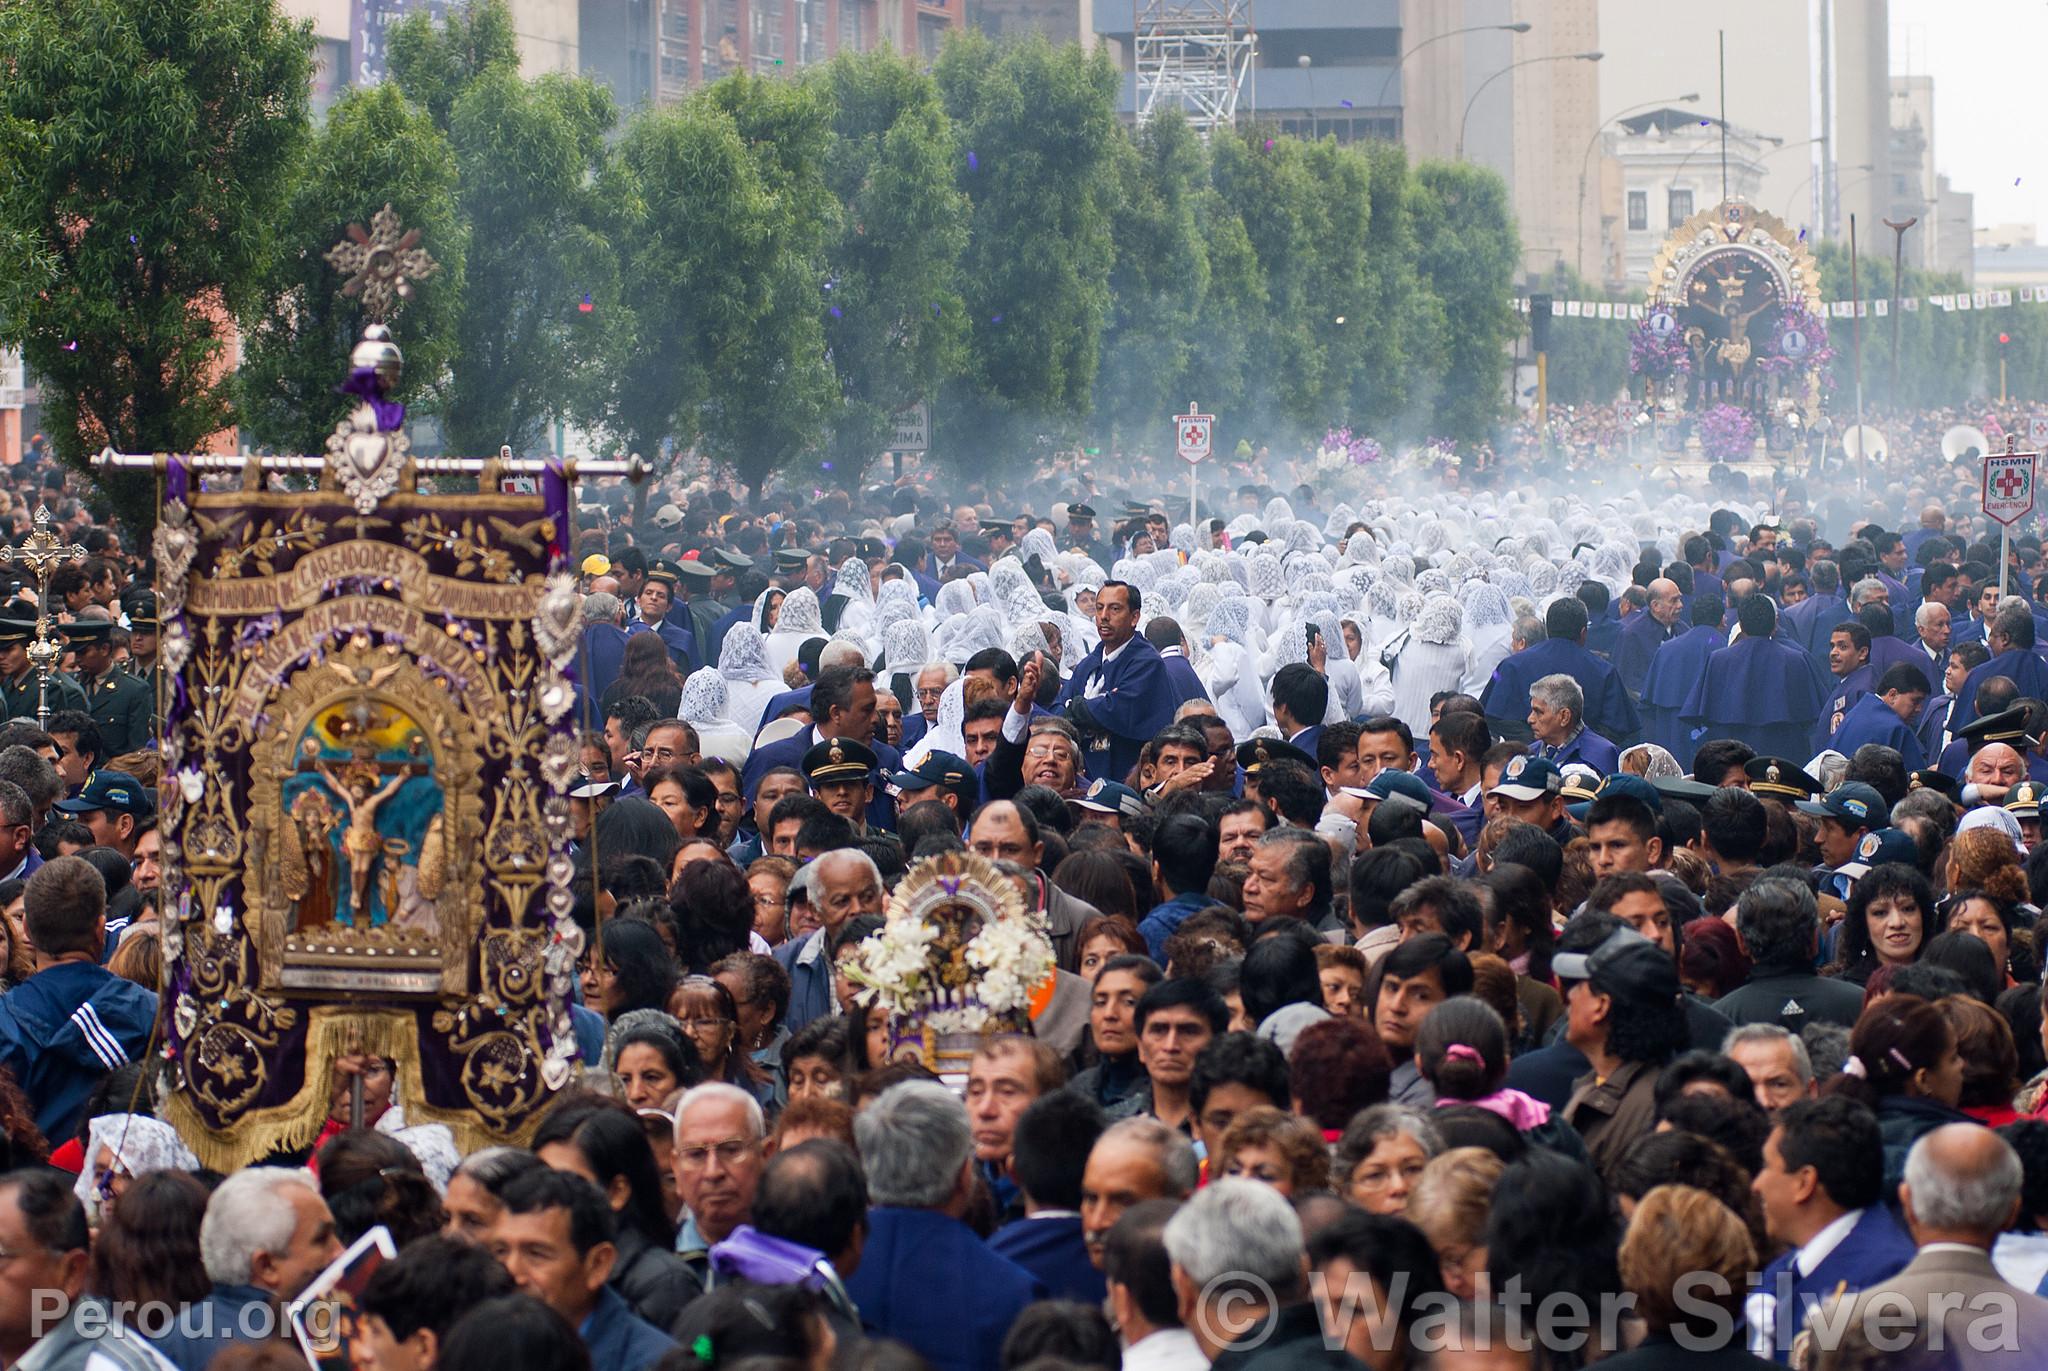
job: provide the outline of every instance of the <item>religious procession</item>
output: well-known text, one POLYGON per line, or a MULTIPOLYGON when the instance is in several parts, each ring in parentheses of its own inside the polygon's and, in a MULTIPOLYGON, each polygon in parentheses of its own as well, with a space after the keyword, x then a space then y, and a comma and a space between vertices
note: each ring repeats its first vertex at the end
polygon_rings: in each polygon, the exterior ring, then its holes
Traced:
MULTIPOLYGON (((975 5, 915 63, 851 1, 798 3, 796 71, 759 66, 784 7, 738 0, 726 39, 660 61, 692 91, 642 99, 594 65, 523 75, 533 23, 496 4, 386 7, 316 68, 325 22, 269 0, 199 0, 213 55, 123 0, 74 0, 165 86, 146 96, 78 46, 59 0, 0 7, 2 288, 0 576, 0 1366, 31 1371, 1702 1371, 2034 1368, 2048 1346, 2048 568, 2034 486, 2048 429, 2048 287, 1950 271, 1931 207, 1912 217, 1907 154, 1933 161, 1921 6, 1818 4, 1827 46, 1893 38, 1891 174, 1857 194, 1850 129, 1790 160, 1740 73, 1773 30, 1739 5, 1720 31, 1627 3, 1398 7, 1411 22, 1329 20, 1386 50, 1246 29, 1246 0, 1146 1, 1096 49, 988 33, 975 5), (1508 69, 1546 63, 1587 97, 1579 236, 1556 250, 1508 158, 1508 69), (1178 79, 1159 46, 1210 8, 1266 90, 1156 110, 1178 79), (1626 49, 1723 80, 1718 118, 1600 74, 1626 49), (202 122, 67 166, 63 138, 147 101, 202 122), (1454 157, 1420 143, 1438 43, 1476 63, 1454 157), (204 231, 135 218, 141 168, 201 178, 204 231), (1067 275, 1099 268, 1104 301, 1084 347, 1044 349, 1067 275), (1198 248, 1200 292, 1175 305, 1143 254, 1198 248), (1103 159, 1088 188, 1037 150, 1049 131, 1103 159), (1025 397, 1031 371, 1081 370, 1080 407, 1025 397), (248 190, 264 129, 291 153, 269 200, 248 190), (1617 52, 1539 48, 1570 9, 1617 52), (1230 304, 1233 241, 1259 278, 1230 304)), ((662 32, 712 21, 713 5, 667 0, 662 32)))

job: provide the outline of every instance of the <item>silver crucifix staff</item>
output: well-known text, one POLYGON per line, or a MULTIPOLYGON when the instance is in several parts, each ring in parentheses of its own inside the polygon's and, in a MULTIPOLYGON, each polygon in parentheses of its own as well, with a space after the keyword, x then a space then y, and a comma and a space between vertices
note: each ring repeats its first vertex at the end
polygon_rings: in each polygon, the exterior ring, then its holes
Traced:
POLYGON ((51 527, 52 520, 48 506, 39 506, 34 516, 33 530, 20 546, 0 546, 0 567, 12 567, 18 563, 38 582, 36 637, 26 651, 38 676, 37 719, 39 727, 47 725, 49 716, 48 691, 50 677, 64 649, 51 634, 52 622, 49 603, 51 577, 58 564, 84 558, 89 554, 83 546, 61 543, 51 527))

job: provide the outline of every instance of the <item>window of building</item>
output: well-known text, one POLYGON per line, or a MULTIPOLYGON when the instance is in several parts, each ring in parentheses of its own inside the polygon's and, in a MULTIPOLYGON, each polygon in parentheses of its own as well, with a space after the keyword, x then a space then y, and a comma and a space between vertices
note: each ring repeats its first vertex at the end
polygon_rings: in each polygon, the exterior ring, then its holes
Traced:
POLYGON ((1694 198, 1693 191, 1689 189, 1681 190, 1673 189, 1668 192, 1668 227, 1675 229, 1681 226, 1694 212, 1694 198))
POLYGON ((1627 229, 1631 231, 1647 230, 1647 191, 1629 191, 1627 195, 1627 229))

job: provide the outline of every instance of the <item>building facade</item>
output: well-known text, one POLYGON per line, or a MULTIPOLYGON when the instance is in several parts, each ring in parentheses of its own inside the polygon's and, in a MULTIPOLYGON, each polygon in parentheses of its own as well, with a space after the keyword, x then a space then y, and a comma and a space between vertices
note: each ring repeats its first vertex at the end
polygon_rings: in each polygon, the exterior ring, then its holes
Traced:
MULTIPOLYGON (((1618 189, 1618 221, 1609 237, 1610 255, 1601 262, 1600 280, 1647 290, 1652 260, 1671 232, 1699 211, 1719 204, 1723 198, 1722 129, 1717 120, 1702 120, 1691 107, 1657 109, 1622 121, 1605 138, 1613 181, 1618 189)), ((1727 193, 1756 204, 1770 145, 1756 133, 1730 125, 1726 142, 1727 193)))

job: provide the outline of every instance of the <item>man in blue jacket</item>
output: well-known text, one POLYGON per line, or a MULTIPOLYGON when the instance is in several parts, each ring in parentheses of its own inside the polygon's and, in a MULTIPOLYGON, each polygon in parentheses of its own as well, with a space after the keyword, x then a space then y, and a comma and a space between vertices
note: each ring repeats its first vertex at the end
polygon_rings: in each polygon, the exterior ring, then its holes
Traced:
POLYGON ((1090 779, 1120 780, 1137 764, 1143 745, 1170 722, 1176 703, 1157 649, 1136 632, 1143 604, 1139 589, 1123 581, 1108 581, 1097 592, 1096 623, 1100 642, 1077 667, 1055 702, 1054 711, 1071 719, 1084 734, 1084 766, 1090 779))
POLYGON ((1613 667, 1583 647, 1588 625, 1587 607, 1574 596, 1555 600, 1545 612, 1546 639, 1502 660, 1482 696, 1482 708, 1489 724, 1502 739, 1528 743, 1533 736, 1528 721, 1530 685, 1545 676, 1561 673, 1575 678, 1586 702, 1583 723, 1599 735, 1623 747, 1635 742, 1641 728, 1637 708, 1613 667))
POLYGON ((0 999, 0 1059, 28 1098, 39 1130, 49 1139, 74 1136, 86 1099, 103 1076, 143 1054, 157 1010, 156 994, 105 970, 99 963, 105 943, 106 888, 96 868, 81 858, 70 855, 47 862, 30 877, 24 894, 27 932, 36 951, 34 974, 0 999))
POLYGON ((891 1088, 857 1114, 854 1125, 858 1150, 866 1166, 871 1202, 870 1229, 858 1269, 845 1284, 869 1332, 906 1343, 937 1371, 981 1371, 998 1364, 1001 1345, 1012 1323, 1027 1305, 1048 1295, 1040 1279, 990 1249, 961 1219, 974 1200, 973 1136, 962 1101, 937 1081, 907 1081, 891 1088))
POLYGON ((1760 1289, 1749 1299, 1753 1351, 1787 1363, 1793 1340, 1817 1308, 1838 1295, 1847 1295, 1890 1279, 1915 1256, 1916 1248, 1884 1203, 1882 1135, 1873 1113, 1863 1104, 1838 1096, 1795 1101, 1780 1113, 1763 1149, 1764 1164, 1754 1183, 1770 1236, 1790 1248, 1764 1268, 1760 1289))
POLYGON ((646 1371, 677 1346, 666 1333, 641 1319, 609 1282, 617 1257, 615 1216, 604 1195, 591 1181, 575 1173, 543 1168, 511 1181, 501 1198, 504 1209, 488 1244, 520 1289, 550 1306, 577 1330, 590 1354, 590 1365, 612 1371, 646 1371))

